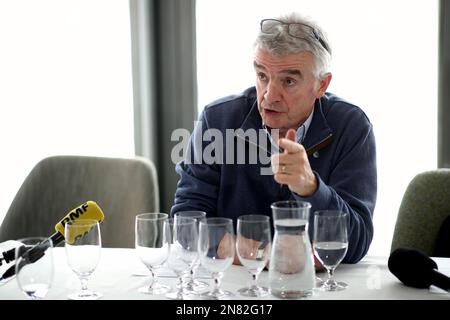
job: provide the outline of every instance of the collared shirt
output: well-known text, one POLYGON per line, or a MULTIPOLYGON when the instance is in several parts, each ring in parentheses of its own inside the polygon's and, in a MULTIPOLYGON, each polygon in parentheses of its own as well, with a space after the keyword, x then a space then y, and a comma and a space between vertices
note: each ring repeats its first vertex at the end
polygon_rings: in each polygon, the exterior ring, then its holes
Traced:
MULTIPOLYGON (((310 114, 303 124, 297 129, 296 134, 296 139, 299 144, 302 144, 305 138, 307 132, 311 124, 314 112, 314 107, 312 111, 310 114)), ((279 147, 278 145, 272 137, 272 136, 267 128, 267 127, 263 122, 263 127, 270 140, 271 144, 271 148, 272 152, 271 153, 277 152, 281 152, 279 147)))

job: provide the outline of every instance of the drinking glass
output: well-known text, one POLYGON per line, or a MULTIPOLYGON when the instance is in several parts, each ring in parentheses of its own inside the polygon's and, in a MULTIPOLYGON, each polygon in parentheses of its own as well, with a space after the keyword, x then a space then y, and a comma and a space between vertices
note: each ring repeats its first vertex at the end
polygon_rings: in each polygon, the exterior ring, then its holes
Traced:
POLYGON ((336 282, 334 278, 334 271, 343 259, 347 251, 348 245, 347 227, 348 219, 348 214, 340 211, 325 210, 323 211, 316 211, 314 215, 314 233, 313 242, 314 252, 316 256, 326 269, 328 274, 328 278, 319 288, 320 290, 327 291, 339 291, 345 289, 348 285, 342 282, 336 282))
POLYGON ((81 283, 81 291, 67 295, 70 300, 92 300, 99 299, 103 295, 99 292, 89 290, 87 285, 89 277, 96 269, 100 259, 101 249, 101 236, 99 223, 97 220, 87 219, 80 220, 76 220, 65 224, 65 249, 68 265, 78 277, 81 283))
MULTIPOLYGON (((200 265, 199 255, 197 255, 195 260, 192 266, 189 271, 189 279, 186 284, 186 290, 190 292, 201 291, 205 289, 209 286, 208 283, 195 279, 195 275, 196 271, 200 265)), ((200 221, 206 221, 206 212, 193 210, 191 211, 180 211, 175 213, 173 217, 181 216, 186 217, 190 217, 196 219, 197 223, 197 228, 198 230, 198 225, 200 221)))
POLYGON ((43 299, 46 295, 52 283, 54 266, 52 249, 53 245, 51 239, 40 237, 31 237, 18 240, 24 245, 15 249, 15 263, 16 277, 19 287, 26 295, 32 299, 43 299))
POLYGON ((215 285, 214 289, 201 295, 204 298, 217 300, 232 297, 232 293, 221 288, 221 279, 223 276, 223 272, 233 263, 235 251, 235 241, 234 236, 233 221, 228 218, 207 218, 206 221, 200 221, 199 226, 199 248, 200 260, 203 267, 212 273, 215 285))
POLYGON ((259 275, 266 265, 270 257, 271 243, 270 217, 263 215, 243 215, 237 219, 237 227, 236 252, 241 263, 249 272, 252 277, 252 283, 249 287, 245 287, 238 290, 239 293, 244 296, 255 297, 259 297, 267 295, 269 292, 268 288, 259 286, 257 282, 259 275))
POLYGON ((152 278, 150 285, 139 288, 139 292, 149 294, 165 294, 171 287, 158 283, 154 270, 154 269, 161 266, 165 263, 169 256, 170 238, 169 225, 165 224, 168 218, 168 214, 164 213, 143 213, 136 216, 135 223, 135 245, 136 251, 140 259, 149 270, 152 278))
POLYGON ((196 219, 188 217, 177 216, 173 219, 169 219, 167 223, 171 224, 172 240, 170 247, 170 254, 167 262, 168 266, 177 276, 179 280, 179 284, 173 292, 169 292, 166 296, 167 298, 172 299, 181 300, 193 293, 186 290, 183 281, 183 273, 190 270, 194 262, 198 256, 198 232, 196 219))

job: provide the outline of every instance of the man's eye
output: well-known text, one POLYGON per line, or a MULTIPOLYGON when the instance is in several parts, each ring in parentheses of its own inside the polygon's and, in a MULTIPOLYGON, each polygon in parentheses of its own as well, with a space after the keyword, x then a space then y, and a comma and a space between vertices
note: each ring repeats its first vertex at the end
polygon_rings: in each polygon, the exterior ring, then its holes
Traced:
POLYGON ((291 78, 287 78, 285 81, 286 85, 288 86, 292 86, 296 84, 297 82, 296 80, 291 78))
POLYGON ((268 79, 267 78, 265 74, 263 73, 258 73, 257 76, 260 81, 264 81, 268 79))

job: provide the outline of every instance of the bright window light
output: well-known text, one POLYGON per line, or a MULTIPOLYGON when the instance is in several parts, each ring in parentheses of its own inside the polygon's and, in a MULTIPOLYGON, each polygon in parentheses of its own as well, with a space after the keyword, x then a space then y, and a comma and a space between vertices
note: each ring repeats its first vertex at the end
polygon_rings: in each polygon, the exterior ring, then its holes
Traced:
POLYGON ((0 148, 2 152, 0 171, 0 223, 21 184, 34 165, 42 158, 53 155, 79 155, 125 157, 134 157, 134 148, 130 24, 129 1, 120 0, 0 0, 0 37, 1 41, 0 60, 0 148))

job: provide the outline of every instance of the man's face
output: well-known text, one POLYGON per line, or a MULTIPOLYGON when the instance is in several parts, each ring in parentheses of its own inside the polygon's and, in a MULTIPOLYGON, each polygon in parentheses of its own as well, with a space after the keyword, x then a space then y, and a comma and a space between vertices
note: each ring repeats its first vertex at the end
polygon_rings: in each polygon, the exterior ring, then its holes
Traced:
POLYGON ((308 117, 314 106, 315 99, 321 97, 330 81, 320 81, 314 77, 314 58, 312 54, 308 52, 304 52, 279 56, 273 55, 263 49, 257 48, 255 52, 254 66, 256 74, 256 85, 258 105, 258 109, 265 124, 269 127, 275 129, 280 129, 280 136, 284 136, 286 131, 291 128, 297 129, 308 117))

